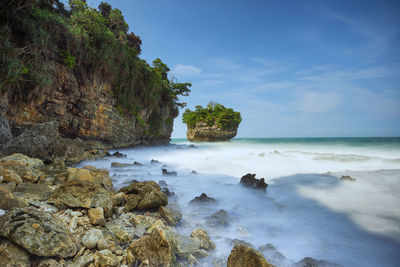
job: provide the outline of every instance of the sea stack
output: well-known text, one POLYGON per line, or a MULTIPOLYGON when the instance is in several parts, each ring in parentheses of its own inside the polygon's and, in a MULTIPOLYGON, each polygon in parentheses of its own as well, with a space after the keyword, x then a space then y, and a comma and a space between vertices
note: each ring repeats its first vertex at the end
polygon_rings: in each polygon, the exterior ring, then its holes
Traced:
POLYGON ((187 109, 183 115, 183 122, 187 124, 188 129, 186 134, 189 141, 228 141, 235 137, 237 133, 238 127, 241 121, 241 117, 240 112, 237 112, 230 108, 227 108, 220 104, 213 103, 209 103, 206 108, 197 105, 194 111, 187 109))

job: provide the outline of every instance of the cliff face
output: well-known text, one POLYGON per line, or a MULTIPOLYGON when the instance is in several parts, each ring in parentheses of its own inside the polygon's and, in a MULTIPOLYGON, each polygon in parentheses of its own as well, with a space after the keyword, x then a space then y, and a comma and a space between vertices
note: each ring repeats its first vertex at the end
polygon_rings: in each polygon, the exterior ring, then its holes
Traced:
MULTIPOLYGON (((18 135, 26 128, 42 122, 57 121, 59 125, 58 131, 62 136, 73 138, 78 137, 84 140, 100 141, 106 147, 123 147, 144 144, 164 143, 169 141, 173 125, 174 111, 169 106, 144 107, 137 116, 122 115, 115 109, 116 100, 111 93, 111 85, 99 75, 88 76, 78 83, 78 78, 71 69, 55 60, 46 60, 46 67, 52 79, 52 85, 35 89, 33 100, 29 102, 13 102, 8 94, 3 95, 0 101, 0 113, 9 120, 10 126, 14 135, 18 135), (158 127, 150 129, 150 120, 157 115, 158 127)), ((51 59, 51 52, 46 51, 50 54, 46 57, 51 59)))
POLYGON ((204 122, 197 122, 195 126, 187 129, 187 139, 191 141, 228 141, 236 136, 238 128, 238 127, 230 129, 223 129, 219 127, 215 124, 213 126, 209 126, 204 122))

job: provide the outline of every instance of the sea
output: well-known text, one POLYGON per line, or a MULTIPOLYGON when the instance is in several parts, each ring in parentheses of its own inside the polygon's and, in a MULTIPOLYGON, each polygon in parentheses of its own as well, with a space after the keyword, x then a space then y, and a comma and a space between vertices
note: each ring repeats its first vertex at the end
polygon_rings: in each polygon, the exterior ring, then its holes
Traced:
POLYGON ((269 261, 277 266, 294 266, 307 256, 319 261, 319 266, 400 266, 400 138, 390 138, 236 138, 228 142, 190 142, 185 139, 172 139, 169 145, 123 149, 117 151, 126 154, 125 158, 110 157, 80 163, 79 167, 87 165, 108 169, 116 189, 129 184, 134 180, 143 181, 151 179, 164 185, 175 195, 169 198, 169 203, 180 208, 184 218, 176 228, 179 233, 187 235, 199 226, 207 231, 217 247, 206 260, 199 261, 204 266, 212 266, 216 263, 224 264, 234 244, 240 242, 259 250, 269 261), (257 178, 264 178, 268 185, 266 192, 245 187, 239 184, 241 177, 248 173, 255 174, 257 178), (217 200, 214 204, 199 206, 190 204, 191 199, 203 193, 217 200), (143 165, 112 169, 111 162, 130 163, 135 161, 143 165), (162 175, 163 168, 170 172, 174 171, 178 175, 162 175), (217 220, 217 224, 210 223, 210 219, 217 220), (352 179, 340 179, 349 175, 352 179))

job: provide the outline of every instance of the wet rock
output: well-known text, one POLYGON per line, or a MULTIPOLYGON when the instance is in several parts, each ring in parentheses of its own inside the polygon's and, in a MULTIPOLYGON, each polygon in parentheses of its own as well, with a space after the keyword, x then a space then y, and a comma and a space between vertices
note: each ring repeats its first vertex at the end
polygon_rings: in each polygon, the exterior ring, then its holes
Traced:
POLYGON ((0 266, 11 266, 30 267, 31 265, 30 260, 30 256, 25 250, 11 242, 5 239, 0 237, 0 266))
POLYGON ((111 156, 119 158, 126 157, 126 154, 121 153, 117 151, 118 152, 114 152, 111 156))
POLYGON ((129 196, 127 196, 125 208, 129 210, 135 209, 140 210, 156 209, 160 207, 168 204, 168 199, 166 195, 162 192, 160 186, 156 183, 152 181, 146 181, 144 182, 136 182, 126 187, 121 188, 119 192, 123 192, 129 196))
POLYGON ((215 249, 216 247, 214 243, 210 238, 205 230, 198 228, 197 227, 190 235, 190 237, 197 239, 200 241, 200 248, 206 249, 209 250, 215 249))
POLYGON ((28 207, 29 208, 14 208, 3 216, 0 217, 0 235, 19 245, 30 253, 39 256, 65 258, 74 256, 77 252, 76 238, 69 232, 68 227, 64 222, 54 215, 47 212, 43 212, 36 209, 28 207))
POLYGON ((172 266, 176 259, 173 239, 171 237, 165 230, 160 227, 154 227, 150 235, 146 235, 132 242, 127 250, 127 259, 129 264, 136 264, 145 263, 150 266, 172 266))
POLYGON ((161 189, 161 193, 162 192, 168 197, 176 196, 175 195, 175 193, 170 191, 167 187, 165 187, 161 189))
POLYGON ((0 166, 0 175, 2 178, 3 182, 9 183, 11 182, 17 184, 22 183, 22 178, 15 172, 11 170, 3 168, 4 167, 0 166))
POLYGON ((179 223, 182 218, 182 214, 179 209, 176 205, 170 205, 166 206, 161 206, 158 211, 160 215, 164 218, 169 225, 173 226, 179 223))
POLYGON ((177 172, 173 171, 171 171, 171 172, 164 168, 162 168, 162 173, 163 175, 176 176, 177 174, 177 172))
POLYGON ((86 233, 82 238, 82 245, 89 249, 92 249, 97 247, 97 243, 102 239, 103 239, 103 235, 101 230, 97 229, 92 229, 86 233))
POLYGON ((97 207, 99 208, 92 208, 88 210, 88 213, 89 219, 92 225, 100 225, 104 226, 105 224, 104 212, 102 207, 97 207))
POLYGON ((217 203, 217 200, 211 197, 207 196, 207 194, 206 193, 202 193, 201 195, 196 197, 189 202, 191 204, 212 204, 217 203))
POLYGON ((107 236, 107 237, 102 239, 98 241, 97 246, 98 249, 101 250, 107 250, 114 251, 115 249, 115 243, 112 237, 111 236, 107 236))
POLYGON ((130 167, 134 165, 129 163, 124 163, 112 162, 111 165, 111 167, 118 168, 130 167))
POLYGON ((43 176, 39 179, 38 183, 42 183, 46 184, 51 185, 59 183, 63 183, 66 181, 67 177, 67 168, 65 165, 64 161, 58 160, 54 160, 51 164, 47 164, 44 166, 40 167, 40 170, 44 172, 44 176, 43 176))
POLYGON ((44 184, 21 183, 20 183, 16 188, 16 192, 26 198, 34 200, 43 201, 47 200, 51 195, 53 191, 54 190, 50 187, 44 184))
POLYGON ((219 210, 218 212, 214 213, 211 215, 206 217, 206 224, 211 227, 215 228, 219 228, 228 226, 229 224, 229 214, 224 210, 219 210))
POLYGON ((110 194, 108 191, 101 186, 97 184, 87 183, 80 183, 76 184, 70 184, 62 185, 55 190, 48 201, 48 202, 57 206, 55 207, 62 208, 70 207, 73 208, 79 208, 79 207, 88 209, 93 208, 102 207, 104 211, 105 217, 110 217, 112 210, 112 204, 110 194))
POLYGON ((21 197, 15 195, 3 189, 0 189, 0 209, 5 210, 10 210, 13 208, 19 208, 28 207, 29 205, 28 201, 25 199, 21 197))
POLYGON ((111 178, 109 177, 109 173, 107 170, 99 169, 94 168, 96 167, 89 166, 85 166, 85 167, 81 169, 77 168, 67 168, 67 182, 72 183, 90 183, 97 184, 103 186, 106 190, 111 190, 113 186, 111 178))
POLYGON ((199 259, 208 257, 210 255, 203 249, 199 249, 195 251, 191 254, 196 258, 199 259))
POLYGON ((200 240, 196 238, 192 238, 190 237, 177 234, 175 237, 176 252, 179 257, 182 258, 187 258, 200 248, 200 240))
POLYGON ((356 181, 356 179, 348 175, 344 175, 343 177, 342 175, 340 179, 343 181, 356 181))
POLYGON ((99 250, 101 251, 96 251, 94 255, 93 254, 94 262, 95 266, 102 267, 115 267, 120 266, 120 262, 116 255, 114 255, 111 251, 107 250, 99 250))
POLYGON ((317 260, 311 257, 307 257, 297 262, 295 266, 298 267, 340 267, 341 265, 327 261, 321 260, 317 260))
POLYGON ((255 247, 250 243, 246 241, 239 239, 233 238, 235 239, 230 238, 226 238, 226 241, 232 245, 233 246, 239 245, 243 245, 250 248, 255 249, 255 247))
POLYGON ((197 175, 198 173, 194 170, 192 170, 191 173, 193 175, 197 175))
POLYGON ((265 192, 268 185, 265 181, 265 179, 264 178, 256 179, 255 176, 257 175, 248 173, 241 178, 240 184, 246 187, 251 188, 257 189, 265 192))
POLYGON ((94 257, 91 255, 83 255, 83 256, 78 257, 76 261, 70 263, 69 262, 67 266, 70 267, 86 267, 90 266, 90 264, 94 262, 94 257))
POLYGON ((9 122, 7 119, 0 115, 0 147, 1 147, 8 144, 13 138, 9 124, 9 122))
POLYGON ((62 267, 65 265, 61 264, 54 259, 43 259, 38 263, 37 267, 62 267))
POLYGON ((198 260, 192 255, 189 255, 187 259, 187 261, 190 266, 197 265, 199 264, 198 260))
POLYGON ((244 267, 242 266, 251 267, 273 267, 273 265, 267 262, 265 258, 257 251, 251 248, 249 248, 243 245, 236 245, 232 250, 228 258, 228 260, 227 267, 244 267))
POLYGON ((31 183, 37 182, 40 177, 45 174, 38 169, 45 165, 40 159, 30 158, 24 155, 20 154, 13 154, 13 155, 1 158, 0 161, 0 166, 3 167, 3 170, 8 169, 8 173, 3 176, 5 181, 8 182, 7 178, 8 179, 13 179, 9 181, 18 183, 19 179, 14 175, 16 174, 25 182, 33 182, 31 183), (12 174, 12 177, 5 178, 5 177, 12 174))
POLYGON ((143 166, 144 166, 144 165, 136 161, 134 161, 133 165, 138 167, 143 166))
POLYGON ((278 266, 293 266, 294 264, 295 263, 289 260, 272 245, 272 244, 269 243, 267 244, 259 247, 258 250, 271 264, 278 266))
POLYGON ((153 164, 161 163, 157 160, 151 159, 153 160, 149 161, 153 164))

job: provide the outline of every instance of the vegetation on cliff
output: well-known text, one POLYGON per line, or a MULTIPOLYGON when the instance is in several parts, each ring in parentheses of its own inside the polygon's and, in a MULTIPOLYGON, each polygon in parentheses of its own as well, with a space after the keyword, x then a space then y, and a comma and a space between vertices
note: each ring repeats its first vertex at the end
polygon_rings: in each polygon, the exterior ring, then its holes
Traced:
MULTIPOLYGON (((117 100, 116 107, 121 114, 137 116, 144 107, 153 107, 166 106, 172 109, 173 116, 178 116, 178 107, 183 107, 186 103, 180 103, 178 97, 189 93, 190 83, 177 83, 174 78, 168 79, 169 68, 160 59, 156 59, 151 65, 139 57, 142 43, 141 38, 132 32, 128 33, 128 26, 120 10, 113 8, 107 3, 101 3, 97 9, 88 6, 85 1, 77 0, 69 1, 69 8, 65 8, 64 4, 58 0, 4 0, 0 4, 0 96, 6 93, 16 102, 28 102, 34 99, 43 87, 51 86, 53 82, 52 77, 47 71, 50 66, 48 62, 55 61, 68 67, 78 79, 78 86, 84 84, 88 79, 100 76, 111 84, 110 92, 117 100)), ((152 114, 150 129, 157 129, 159 116, 152 114)))
POLYGON ((240 113, 235 111, 231 108, 227 108, 220 104, 211 102, 204 108, 200 105, 196 106, 194 111, 189 110, 191 109, 186 109, 183 115, 183 122, 186 123, 189 129, 194 128, 198 122, 203 122, 210 126, 215 125, 222 129, 230 129, 237 128, 240 123, 242 119, 240 113))

